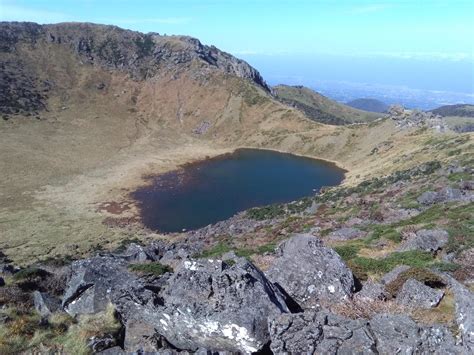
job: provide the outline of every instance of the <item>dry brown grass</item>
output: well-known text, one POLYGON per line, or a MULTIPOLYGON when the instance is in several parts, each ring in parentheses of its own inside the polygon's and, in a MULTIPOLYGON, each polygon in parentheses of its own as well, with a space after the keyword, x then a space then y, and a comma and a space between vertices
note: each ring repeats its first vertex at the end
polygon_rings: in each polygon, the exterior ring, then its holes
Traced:
POLYGON ((369 319, 378 314, 384 313, 395 314, 406 314, 410 311, 405 307, 392 300, 385 301, 379 300, 365 300, 354 298, 354 299, 334 304, 324 304, 324 306, 336 314, 353 319, 361 319, 359 318, 369 319))

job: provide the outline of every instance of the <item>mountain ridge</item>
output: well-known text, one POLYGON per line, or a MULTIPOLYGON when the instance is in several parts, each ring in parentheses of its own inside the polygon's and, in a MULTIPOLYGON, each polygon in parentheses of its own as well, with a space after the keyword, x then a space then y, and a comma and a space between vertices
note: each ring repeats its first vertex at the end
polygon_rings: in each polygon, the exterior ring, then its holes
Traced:
POLYGON ((298 109, 303 112, 307 116, 316 121, 327 124, 340 125, 355 123, 364 123, 372 121, 383 116, 366 111, 355 109, 343 104, 338 103, 309 88, 302 86, 276 85, 273 89, 277 98, 282 102, 298 109))

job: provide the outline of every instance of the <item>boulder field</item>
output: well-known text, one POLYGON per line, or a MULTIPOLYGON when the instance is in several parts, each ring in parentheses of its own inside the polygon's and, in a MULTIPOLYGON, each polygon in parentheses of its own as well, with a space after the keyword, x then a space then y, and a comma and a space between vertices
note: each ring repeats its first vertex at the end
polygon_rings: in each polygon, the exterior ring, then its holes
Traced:
MULTIPOLYGON (((198 258, 193 251, 182 245, 155 242, 147 246, 132 244, 123 252, 102 254, 59 267, 50 267, 44 271, 39 287, 32 295, 34 306, 45 322, 54 314, 63 314, 79 319, 106 311, 112 307, 121 330, 90 337, 88 345, 92 352, 109 354, 130 353, 151 353, 162 354, 185 353, 270 353, 347 354, 356 352, 362 354, 396 353, 411 354, 460 354, 472 352, 474 345, 474 299, 471 291, 447 275, 438 272, 441 282, 425 284, 409 277, 395 294, 388 286, 409 269, 400 266, 381 279, 384 284, 371 281, 361 284, 334 250, 324 245, 318 237, 310 234, 295 234, 277 247, 272 265, 264 272, 247 259, 228 253, 219 258, 198 258), (405 313, 402 309, 424 309, 437 306, 446 292, 454 295, 457 327, 456 332, 444 325, 417 322, 405 313), (382 310, 368 317, 352 315, 348 310, 360 304, 382 310), (61 292, 45 286, 48 279, 63 280, 61 292), (392 300, 400 308, 380 307, 383 303, 390 304, 392 300)), ((25 272, 12 267, 5 259, 1 268, 13 274, 25 272)))

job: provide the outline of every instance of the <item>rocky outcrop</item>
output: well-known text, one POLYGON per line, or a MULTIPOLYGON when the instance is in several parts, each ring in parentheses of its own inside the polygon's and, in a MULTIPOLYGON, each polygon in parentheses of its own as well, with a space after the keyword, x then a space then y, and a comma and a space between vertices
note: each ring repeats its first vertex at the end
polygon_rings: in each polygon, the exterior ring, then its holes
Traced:
POLYGON ((406 240, 400 245, 399 250, 400 251, 418 250, 430 252, 435 252, 443 248, 447 244, 449 235, 445 230, 438 229, 430 230, 423 229, 419 231, 413 236, 406 240))
POLYGON ((279 246, 277 253, 278 257, 268 271, 267 274, 271 280, 281 286, 302 308, 311 308, 323 299, 337 302, 351 297, 354 287, 354 279, 351 271, 333 249, 325 247, 319 239, 309 234, 300 234, 294 236, 279 246))
MULTIPOLYGON (((180 74, 184 72, 191 72, 196 79, 206 78, 209 73, 215 71, 228 75, 249 80, 270 94, 270 89, 258 71, 245 62, 212 46, 203 45, 199 40, 185 36, 165 36, 154 33, 144 34, 111 26, 86 23, 64 23, 48 25, 20 22, 1 22, 0 27, 0 84, 0 114, 36 114, 46 108, 47 92, 54 87, 54 83, 39 80, 36 74, 27 70, 15 53, 26 47, 29 51, 37 49, 55 51, 59 48, 68 50, 79 57, 78 65, 88 64, 127 73, 136 80, 144 80, 166 73, 180 74)), ((106 86, 96 88, 100 91, 106 86)))
POLYGON ((127 270, 126 263, 123 259, 107 256, 98 256, 93 258, 73 262, 71 266, 72 274, 63 298, 62 305, 65 311, 71 315, 86 314, 96 313, 105 310, 107 305, 114 299, 115 295, 127 285, 132 284, 136 277, 127 270))
POLYGON ((420 195, 417 200, 420 203, 424 205, 432 205, 438 203, 450 202, 457 201, 474 201, 474 194, 467 190, 463 191, 459 189, 450 187, 443 187, 439 192, 431 191, 427 191, 420 195))
POLYGON ((393 105, 389 107, 388 114, 391 119, 401 128, 418 127, 423 127, 423 126, 435 129, 439 132, 445 132, 448 128, 447 124, 445 120, 442 116, 435 114, 431 112, 425 112, 417 110, 406 110, 403 106, 397 105, 393 105))
POLYGON ((435 307, 439 304, 442 299, 444 295, 444 291, 434 289, 414 279, 408 279, 403 285, 401 289, 398 293, 396 298, 397 302, 403 305, 413 308, 430 308, 435 307))
POLYGON ((194 351, 201 347, 224 351, 240 351, 246 353, 258 351, 269 341, 267 318, 289 312, 283 296, 254 265, 243 259, 239 259, 234 264, 216 260, 187 260, 182 263, 166 283, 162 290, 155 292, 151 289, 125 289, 117 303, 118 310, 127 322, 139 320, 150 325, 170 343, 175 347, 194 351))

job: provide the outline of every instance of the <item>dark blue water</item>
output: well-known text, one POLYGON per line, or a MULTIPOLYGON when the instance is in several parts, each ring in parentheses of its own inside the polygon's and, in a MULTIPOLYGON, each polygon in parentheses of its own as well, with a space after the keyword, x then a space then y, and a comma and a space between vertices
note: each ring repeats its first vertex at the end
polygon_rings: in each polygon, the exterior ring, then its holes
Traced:
POLYGON ((276 203, 289 202, 299 198, 313 194, 323 186, 337 185, 344 179, 344 171, 332 164, 324 161, 271 151, 250 149, 239 149, 234 153, 188 165, 182 169, 164 174, 153 178, 151 186, 143 187, 133 193, 133 197, 139 202, 142 220, 145 226, 151 229, 163 232, 173 232, 196 229, 228 218, 240 211, 253 207, 276 203))

